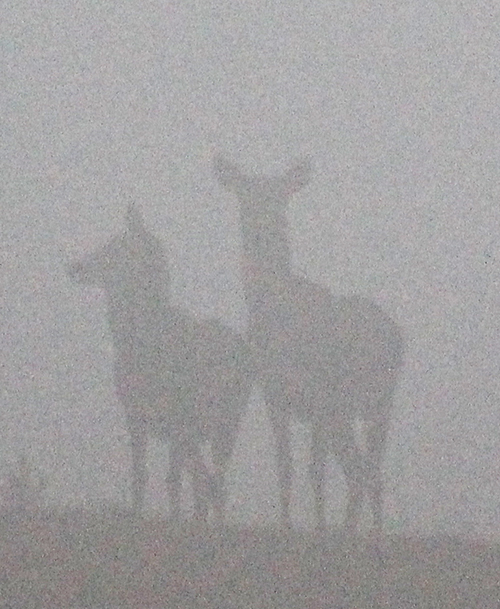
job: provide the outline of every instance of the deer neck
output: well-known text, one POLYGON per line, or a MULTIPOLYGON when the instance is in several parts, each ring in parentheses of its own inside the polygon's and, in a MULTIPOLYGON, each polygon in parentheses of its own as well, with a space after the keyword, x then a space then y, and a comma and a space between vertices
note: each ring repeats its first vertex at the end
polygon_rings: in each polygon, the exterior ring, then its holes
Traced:
POLYGON ((290 266, 274 267, 264 266, 247 259, 244 264, 245 284, 245 298, 249 316, 250 327, 257 331, 265 332, 273 329, 277 319, 285 315, 288 307, 293 277, 290 266))
POLYGON ((165 321, 165 303, 159 291, 155 289, 140 289, 141 286, 127 285, 115 285, 113 289, 109 290, 107 295, 108 305, 108 320, 114 344, 119 350, 123 350, 139 354, 144 349, 150 349, 158 340, 160 335, 159 331, 165 321))

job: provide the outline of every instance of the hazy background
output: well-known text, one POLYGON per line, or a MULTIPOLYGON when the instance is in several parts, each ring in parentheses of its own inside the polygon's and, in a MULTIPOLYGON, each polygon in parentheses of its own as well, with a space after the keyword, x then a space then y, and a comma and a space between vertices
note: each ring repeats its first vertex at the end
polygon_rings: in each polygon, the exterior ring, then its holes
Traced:
MULTIPOLYGON (((127 436, 111 380, 112 354, 104 301, 98 292, 71 285, 64 272, 64 260, 95 248, 122 228, 126 195, 136 197, 151 229, 163 240, 171 259, 171 296, 176 303, 244 329, 245 319, 239 264, 240 247, 236 201, 218 186, 211 172, 212 154, 220 150, 250 171, 280 171, 301 154, 313 154, 316 171, 314 182, 293 199, 290 210, 297 266, 337 293, 361 291, 383 304, 405 330, 409 345, 406 365, 397 398, 387 462, 387 507, 393 529, 445 527, 484 534, 500 533, 499 345, 500 331, 499 147, 500 135, 499 105, 500 11, 495 2, 416 3, 410 0, 348 3, 332 0, 310 2, 106 1, 4 0, 0 9, 1 355, 0 473, 8 467, 18 450, 25 448, 50 476, 52 500, 62 503, 124 497, 128 484, 127 436)), ((230 478, 234 514, 240 517, 274 518, 278 507, 273 465, 273 447, 263 405, 256 393, 245 422, 230 478)), ((294 433, 299 472, 295 506, 297 522, 307 525, 310 497, 303 473, 307 436, 298 426, 294 433)), ((151 447, 152 480, 147 503, 152 510, 166 505, 162 474, 166 449, 151 447)), ((341 518, 344 488, 341 474, 332 461, 330 483, 333 519, 341 518)))

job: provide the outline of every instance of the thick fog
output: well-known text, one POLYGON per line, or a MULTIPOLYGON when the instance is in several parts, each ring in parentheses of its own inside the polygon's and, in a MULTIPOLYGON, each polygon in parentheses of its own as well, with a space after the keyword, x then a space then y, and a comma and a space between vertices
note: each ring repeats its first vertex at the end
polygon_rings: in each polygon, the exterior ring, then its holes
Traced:
MULTIPOLYGON (((112 384, 113 350, 105 300, 101 291, 72 284, 65 265, 93 251, 124 230, 127 204, 135 200, 149 230, 163 243, 171 267, 164 286, 174 303, 202 317, 216 317, 236 330, 245 331, 247 314, 243 296, 238 201, 214 176, 213 160, 219 153, 251 174, 281 174, 304 155, 312 158, 312 181, 289 200, 294 268, 338 295, 361 293, 379 303, 403 330, 408 349, 396 394, 386 458, 386 521, 392 530, 449 529, 488 535, 499 533, 500 472, 499 411, 500 319, 499 154, 498 12, 493 3, 415 3, 410 1, 348 4, 331 0, 312 3, 128 1, 124 3, 84 1, 74 4, 18 0, 4 3, 0 11, 1 338, 0 468, 5 472, 21 450, 27 452, 49 479, 49 500, 56 504, 129 499, 130 460, 124 414, 112 384)), ((244 420, 228 478, 231 518, 277 519, 280 509, 274 462, 276 446, 257 385, 244 420)), ((304 463, 308 456, 308 429, 294 424, 294 447, 297 467, 292 508, 297 524, 311 524, 312 498, 304 463)), ((168 446, 150 443, 147 508, 165 512, 168 499, 164 482, 168 446)), ((339 465, 332 458, 329 471, 330 520, 341 521, 346 488, 339 465)))

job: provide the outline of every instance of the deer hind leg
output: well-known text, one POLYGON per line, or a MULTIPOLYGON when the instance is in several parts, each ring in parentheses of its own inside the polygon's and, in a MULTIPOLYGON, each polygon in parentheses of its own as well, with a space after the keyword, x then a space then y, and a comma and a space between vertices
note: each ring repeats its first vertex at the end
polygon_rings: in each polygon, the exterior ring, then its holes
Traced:
POLYGON ((353 421, 350 417, 338 415, 334 419, 332 434, 333 451, 339 463, 342 467, 347 488, 347 506, 344 526, 350 535, 357 532, 362 514, 365 484, 365 459, 356 442, 356 435, 353 421))
POLYGON ((327 527, 326 516, 325 486, 325 476, 326 462, 328 455, 326 440, 323 430, 313 428, 312 433, 311 456, 309 464, 309 473, 313 488, 316 517, 317 525, 320 532, 325 531, 327 527))
POLYGON ((286 413, 277 407, 276 403, 272 403, 269 408, 273 431, 275 436, 276 444, 276 460, 279 489, 285 524, 286 528, 292 528, 291 509, 292 475, 292 459, 290 443, 290 431, 289 418, 286 413))
POLYGON ((167 477, 168 494, 170 505, 170 516, 172 523, 176 526, 180 525, 181 515, 182 481, 182 469, 184 462, 184 457, 182 443, 172 437, 169 449, 169 469, 167 477))
MULTIPOLYGON (((224 523, 225 515, 225 508, 227 501, 225 476, 233 451, 239 424, 239 415, 241 411, 240 395, 233 383, 228 383, 224 386, 219 387, 213 398, 212 416, 205 426, 206 431, 205 435, 210 444, 210 460, 211 470, 208 470, 209 476, 208 480, 213 504, 215 522, 220 525, 224 523)), ((230 376, 231 370, 226 375, 230 376)))
POLYGON ((383 504, 384 498, 383 461, 386 451, 389 428, 389 421, 388 417, 384 417, 370 423, 367 432, 367 442, 368 478, 367 482, 373 516, 373 525, 376 531, 380 533, 383 528, 383 504))
POLYGON ((230 460, 232 453, 232 446, 226 446, 228 440, 218 437, 211 445, 211 453, 215 472, 212 476, 214 503, 214 513, 215 519, 218 524, 223 524, 225 519, 225 507, 227 503, 227 493, 225 481, 225 476, 230 460))
POLYGON ((358 450, 354 447, 351 454, 343 458, 343 466, 347 487, 348 500, 346 514, 345 524, 347 531, 354 535, 358 531, 362 514, 365 487, 364 482, 364 459, 358 450))
POLYGON ((131 424, 130 429, 130 440, 132 463, 132 507, 134 516, 140 516, 144 507, 145 493, 148 479, 146 463, 147 439, 146 431, 136 424, 131 424))
POLYGON ((191 467, 193 485, 194 507, 194 514, 195 520, 203 522, 208 522, 209 512, 210 505, 215 505, 216 499, 216 494, 214 476, 209 470, 204 460, 201 450, 197 446, 192 448, 191 454, 189 460, 191 467))
POLYGON ((232 377, 232 382, 227 383, 217 398, 221 408, 216 408, 215 412, 220 411, 218 418, 214 415, 211 420, 210 438, 211 442, 211 455, 214 469, 214 473, 212 478, 213 484, 215 518, 217 523, 223 524, 225 519, 225 507, 228 500, 225 476, 233 454, 239 430, 240 422, 243 414, 246 410, 251 396, 252 384, 252 378, 247 378, 243 374, 238 379, 230 369, 227 374, 228 379, 232 377))

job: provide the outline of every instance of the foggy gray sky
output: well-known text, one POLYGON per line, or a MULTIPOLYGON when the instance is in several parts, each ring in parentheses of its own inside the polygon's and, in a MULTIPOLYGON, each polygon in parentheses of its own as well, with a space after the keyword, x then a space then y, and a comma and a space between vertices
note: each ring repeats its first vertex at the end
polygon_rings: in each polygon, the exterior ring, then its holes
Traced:
MULTIPOLYGON (((441 2, 358 2, 354 6, 331 0, 312 3, 223 2, 83 1, 74 6, 52 0, 40 3, 19 0, 3 3, 0 12, 0 83, 2 408, 0 414, 1 468, 7 465, 20 447, 27 447, 53 479, 52 493, 63 501, 120 494, 127 484, 128 460, 122 414, 111 384, 111 352, 103 299, 98 292, 73 286, 64 275, 64 260, 91 250, 122 229, 127 194, 137 199, 150 227, 163 241, 171 259, 172 300, 204 315, 214 315, 243 330, 245 316, 238 260, 240 252, 236 201, 219 187, 211 172, 211 158, 217 150, 252 171, 277 172, 299 155, 312 154, 316 173, 313 182, 292 200, 290 212, 294 235, 296 265, 336 293, 363 292, 382 304, 402 326, 408 339, 408 356, 397 398, 387 465, 388 507, 399 527, 459 526, 484 533, 500 533, 499 363, 500 326, 499 151, 500 132, 498 67, 500 14, 494 2, 469 2, 443 7, 441 2)), ((272 515, 277 503, 265 415, 257 398, 249 412, 231 477, 235 510, 272 515)), ((150 453, 154 472, 150 502, 161 504, 160 448, 150 453)), ((343 486, 337 469, 332 469, 332 499, 337 513, 343 486)), ((297 493, 297 517, 305 520, 310 498, 297 493)), ((303 449, 303 434, 297 433, 297 449, 303 449)))

